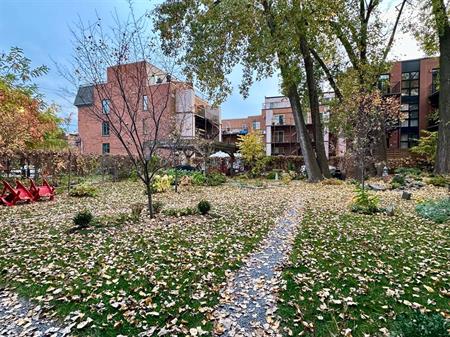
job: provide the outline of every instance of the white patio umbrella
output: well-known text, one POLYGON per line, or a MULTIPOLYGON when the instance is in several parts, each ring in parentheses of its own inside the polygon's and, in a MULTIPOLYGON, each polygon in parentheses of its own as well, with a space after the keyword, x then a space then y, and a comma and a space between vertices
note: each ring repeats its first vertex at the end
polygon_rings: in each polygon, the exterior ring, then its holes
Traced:
POLYGON ((219 151, 215 153, 211 155, 210 154, 210 158, 229 158, 230 156, 226 153, 222 151, 219 151))

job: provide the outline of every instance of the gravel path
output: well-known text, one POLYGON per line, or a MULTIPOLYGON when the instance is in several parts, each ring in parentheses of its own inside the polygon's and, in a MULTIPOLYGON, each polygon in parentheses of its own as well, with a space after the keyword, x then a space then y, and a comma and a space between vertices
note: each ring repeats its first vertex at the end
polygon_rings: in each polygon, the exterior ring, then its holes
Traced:
POLYGON ((54 321, 46 317, 44 310, 41 306, 36 306, 26 300, 21 298, 15 293, 9 290, 0 288, 0 337, 42 337, 46 336, 53 337, 69 336, 70 328, 63 329, 54 321))
POLYGON ((226 287, 221 293, 221 303, 214 312, 215 324, 215 335, 235 337, 240 336, 281 336, 279 329, 279 322, 276 317, 276 298, 281 278, 281 266, 287 261, 301 216, 301 205, 296 204, 290 207, 288 212, 278 219, 276 225, 263 241, 260 249, 249 256, 245 265, 234 274, 230 276, 226 287))

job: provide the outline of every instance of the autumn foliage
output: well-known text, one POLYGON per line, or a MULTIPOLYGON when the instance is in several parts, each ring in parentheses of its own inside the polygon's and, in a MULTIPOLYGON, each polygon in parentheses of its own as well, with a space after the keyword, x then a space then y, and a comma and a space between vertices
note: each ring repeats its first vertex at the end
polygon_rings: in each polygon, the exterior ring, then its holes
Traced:
POLYGON ((39 92, 37 87, 32 81, 32 79, 47 73, 48 67, 42 66, 32 69, 30 66, 31 60, 25 57, 21 48, 14 47, 7 53, 0 53, 0 153, 11 153, 18 150, 22 150, 34 148, 55 147, 51 145, 58 144, 58 147, 64 147, 65 142, 63 142, 64 134, 58 125, 60 120, 56 115, 58 108, 54 105, 46 106, 39 92))
POLYGON ((48 112, 42 111, 41 104, 38 99, 32 97, 24 90, 17 88, 0 78, 0 150, 6 150, 13 151, 18 149, 31 148, 44 141, 45 135, 53 131, 58 128, 55 118, 48 118, 48 112))

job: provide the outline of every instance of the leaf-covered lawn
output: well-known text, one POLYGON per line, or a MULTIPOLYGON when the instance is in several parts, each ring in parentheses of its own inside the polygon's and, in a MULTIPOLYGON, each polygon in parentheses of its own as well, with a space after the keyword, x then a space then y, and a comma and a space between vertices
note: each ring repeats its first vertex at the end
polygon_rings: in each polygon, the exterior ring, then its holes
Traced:
POLYGON ((74 324, 73 332, 80 335, 101 336, 115 336, 120 334, 132 337, 145 330, 156 333, 168 331, 186 336, 190 332, 201 335, 203 330, 211 330, 210 314, 214 305, 218 303, 219 289, 229 271, 237 268, 245 255, 253 249, 274 223, 276 216, 282 212, 290 196, 287 188, 282 186, 266 189, 247 189, 228 186, 196 188, 177 194, 172 192, 155 196, 169 207, 195 206, 200 199, 208 199, 212 205, 212 216, 191 216, 183 218, 162 217, 158 220, 143 219, 142 223, 91 229, 70 234, 66 231, 72 226, 72 219, 77 211, 88 208, 96 215, 111 215, 129 211, 128 204, 146 201, 140 184, 124 182, 103 184, 98 198, 75 199, 64 195, 58 196, 55 202, 45 202, 8 208, 0 206, 0 283, 15 287, 19 293, 56 312, 62 319, 70 317, 64 324, 74 324))
POLYGON ((322 197, 308 203, 308 209, 300 226, 291 258, 291 264, 284 272, 284 289, 281 293, 278 313, 282 316, 287 334, 295 336, 371 336, 386 335, 397 315, 415 310, 423 312, 440 312, 449 317, 450 279, 450 229, 448 224, 436 224, 416 216, 414 212, 414 204, 423 197, 445 196, 445 189, 426 188, 413 194, 414 201, 402 201, 399 194, 391 191, 379 193, 384 204, 394 203, 397 207, 397 215, 393 217, 378 214, 370 216, 351 213, 346 210, 345 201, 350 200, 351 192, 347 186, 337 187, 315 187, 315 193, 321 193, 322 197))

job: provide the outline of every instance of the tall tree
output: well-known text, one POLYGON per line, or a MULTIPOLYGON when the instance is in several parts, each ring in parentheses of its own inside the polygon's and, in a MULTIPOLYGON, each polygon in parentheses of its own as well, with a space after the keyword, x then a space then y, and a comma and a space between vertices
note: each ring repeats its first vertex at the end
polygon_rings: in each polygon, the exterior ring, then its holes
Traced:
POLYGON ((201 87, 219 102, 231 93, 231 86, 227 77, 238 64, 243 67, 243 77, 240 87, 241 92, 245 97, 254 80, 258 80, 272 75, 278 71, 281 78, 281 86, 285 95, 289 98, 293 111, 297 134, 308 175, 310 181, 317 181, 323 178, 311 140, 306 127, 299 89, 299 85, 302 80, 302 55, 296 30, 285 22, 293 12, 294 6, 288 1, 272 1, 266 0, 249 2, 232 0, 212 1, 201 0, 195 1, 177 1, 166 1, 157 7, 157 25, 165 42, 164 49, 166 53, 170 54, 180 49, 184 51, 182 59, 186 64, 185 70, 189 77, 198 79, 201 87))
POLYGON ((55 105, 47 106, 44 102, 33 79, 45 74, 49 69, 45 66, 31 68, 31 60, 25 57, 22 49, 14 47, 8 52, 0 53, 0 152, 5 153, 34 148, 63 147, 67 144, 63 140, 63 133, 59 126, 60 120, 57 116, 58 109, 55 105))
POLYGON ((439 65, 440 63, 439 107, 438 148, 435 163, 435 173, 450 173, 450 1, 446 0, 427 0, 425 1, 416 1, 412 7, 414 16, 413 23, 407 28, 412 28, 423 48, 428 54, 440 54, 439 65))
POLYGON ((450 21, 450 7, 449 3, 445 4, 443 0, 432 0, 432 10, 436 23, 438 37, 439 41, 440 59, 440 81, 439 114, 440 118, 438 134, 438 147, 435 168, 436 173, 450 173, 450 21))
MULTIPOLYGON (((353 75, 353 81, 350 85, 359 88, 360 95, 364 97, 373 97, 368 94, 376 90, 379 75, 388 69, 389 64, 386 60, 392 47, 407 0, 400 0, 396 7, 397 12, 394 22, 387 22, 382 16, 383 9, 388 1, 376 0, 338 0, 330 2, 315 1, 318 5, 318 13, 316 21, 321 23, 322 34, 316 34, 322 39, 316 44, 317 50, 311 50, 314 57, 322 68, 340 103, 350 104, 353 97, 343 95, 344 90, 340 85, 340 74, 345 73, 345 85, 349 85, 349 75, 353 75), (331 71, 329 65, 324 59, 331 59, 333 58, 346 61, 340 73, 336 74, 331 71), (321 49, 320 44, 327 46, 328 50, 321 49)), ((387 161, 386 131, 382 128, 378 137, 375 155, 378 161, 387 161)))

